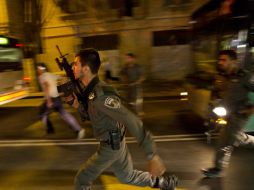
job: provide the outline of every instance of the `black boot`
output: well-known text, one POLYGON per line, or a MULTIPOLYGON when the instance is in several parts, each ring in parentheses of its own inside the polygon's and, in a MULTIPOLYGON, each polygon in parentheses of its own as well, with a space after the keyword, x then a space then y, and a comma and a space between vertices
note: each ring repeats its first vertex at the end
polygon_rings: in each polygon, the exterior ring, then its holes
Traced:
POLYGON ((216 167, 204 169, 201 170, 202 172, 206 177, 213 178, 221 177, 221 172, 223 171, 219 168, 216 167))
POLYGON ((160 188, 160 190, 175 190, 178 183, 178 178, 174 175, 162 175, 164 176, 157 177, 155 178, 154 183, 152 187, 155 188, 160 188))

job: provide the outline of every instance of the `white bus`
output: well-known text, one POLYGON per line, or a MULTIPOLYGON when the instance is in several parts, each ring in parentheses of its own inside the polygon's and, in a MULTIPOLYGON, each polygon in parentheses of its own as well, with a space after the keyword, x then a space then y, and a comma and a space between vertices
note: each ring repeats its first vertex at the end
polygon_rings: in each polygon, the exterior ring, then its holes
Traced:
POLYGON ((0 36, 0 105, 19 99, 27 96, 28 94, 28 90, 25 83, 26 78, 24 77, 23 66, 23 57, 22 44, 18 44, 18 40, 4 36, 0 36))

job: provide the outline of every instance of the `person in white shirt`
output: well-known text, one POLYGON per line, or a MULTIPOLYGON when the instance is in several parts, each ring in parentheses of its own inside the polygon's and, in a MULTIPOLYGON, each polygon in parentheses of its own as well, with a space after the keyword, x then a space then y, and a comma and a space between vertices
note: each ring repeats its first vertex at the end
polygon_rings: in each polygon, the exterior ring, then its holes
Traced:
POLYGON ((47 134, 51 134, 55 132, 52 124, 50 120, 49 119, 49 114, 50 114, 52 110, 56 111, 60 114, 64 121, 65 121, 70 125, 73 130, 77 132, 77 137, 78 139, 82 139, 85 135, 85 131, 79 124, 73 116, 65 110, 62 104, 62 102, 57 89, 57 84, 58 76, 48 72, 47 69, 46 65, 44 63, 40 63, 38 64, 37 65, 37 70, 39 77, 39 82, 44 93, 45 99, 43 103, 40 108, 40 117, 42 121, 47 128, 47 134))

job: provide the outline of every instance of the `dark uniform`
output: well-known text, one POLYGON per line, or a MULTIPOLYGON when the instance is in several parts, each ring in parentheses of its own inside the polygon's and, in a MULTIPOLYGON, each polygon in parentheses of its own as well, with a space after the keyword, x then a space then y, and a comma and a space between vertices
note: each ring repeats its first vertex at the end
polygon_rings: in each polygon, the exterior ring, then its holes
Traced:
POLYGON ((133 163, 124 138, 125 127, 135 136, 139 144, 145 151, 148 159, 151 159, 156 152, 155 145, 149 132, 144 130, 142 121, 131 112, 122 104, 120 99, 112 87, 107 85, 99 80, 98 78, 94 78, 86 89, 85 96, 88 100, 87 110, 93 129, 94 136, 101 142, 96 152, 85 164, 79 171, 75 179, 75 190, 90 190, 90 186, 95 179, 108 167, 112 167, 114 173, 121 182, 141 186, 154 186, 154 180, 149 172, 138 171, 133 168, 133 163))
POLYGON ((242 131, 245 124, 247 120, 247 116, 240 112, 245 109, 248 105, 248 92, 254 90, 253 84, 250 80, 250 74, 245 72, 238 72, 237 74, 229 76, 224 76, 225 78, 221 80, 222 82, 220 86, 224 88, 224 92, 221 93, 223 97, 222 104, 226 109, 228 117, 228 123, 226 127, 222 129, 219 140, 219 145, 216 152, 215 163, 215 168, 222 169, 225 164, 228 164, 231 154, 235 145, 248 144, 252 144, 252 138, 243 132, 242 131))
POLYGON ((123 69, 122 68, 121 74, 126 76, 128 83, 129 84, 127 88, 127 98, 130 104, 133 105, 134 109, 136 113, 141 113, 143 110, 143 97, 142 84, 134 84, 133 86, 133 83, 137 82, 142 76, 143 78, 143 71, 140 65, 139 65, 135 63, 130 67, 126 65, 123 69))
POLYGON ((211 99, 214 100, 223 99, 221 98, 225 97, 225 93, 227 92, 228 85, 230 82, 230 80, 225 76, 220 74, 216 74, 214 80, 213 85, 211 91, 212 89, 212 94, 210 95, 212 95, 211 99))

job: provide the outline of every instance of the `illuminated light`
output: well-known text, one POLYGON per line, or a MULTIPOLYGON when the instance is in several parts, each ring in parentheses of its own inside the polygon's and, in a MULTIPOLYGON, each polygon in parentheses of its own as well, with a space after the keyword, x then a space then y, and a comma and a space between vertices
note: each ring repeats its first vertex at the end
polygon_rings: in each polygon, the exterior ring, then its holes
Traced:
POLYGON ((25 45, 20 43, 19 44, 15 44, 16 47, 23 47, 25 45))
POLYGON ((8 94, 0 96, 0 105, 10 102, 14 100, 16 100, 24 97, 28 95, 28 92, 25 90, 21 90, 23 91, 20 91, 13 93, 8 94))
POLYGON ((213 112, 217 115, 222 117, 227 115, 227 112, 225 108, 223 107, 217 107, 213 109, 213 112))
POLYGON ((0 45, 8 45, 9 43, 9 42, 8 38, 0 37, 0 45))
POLYGON ((237 45, 237 48, 245 48, 246 46, 246 44, 241 44, 243 45, 237 45))
POLYGON ((217 122, 216 123, 220 124, 221 125, 226 125, 227 123, 228 122, 224 119, 219 119, 215 121, 217 122))
POLYGON ((240 45, 240 40, 239 39, 235 39, 231 41, 230 45, 232 46, 236 46, 240 45))
POLYGON ((181 92, 180 95, 183 96, 188 96, 188 92, 181 92))
POLYGON ((179 100, 183 101, 187 101, 189 99, 187 98, 182 98, 179 100))
POLYGON ((30 81, 32 79, 30 77, 26 76, 22 79, 25 81, 30 81))
POLYGON ((198 22, 194 20, 192 20, 188 22, 190 23, 188 24, 196 24, 198 22))

